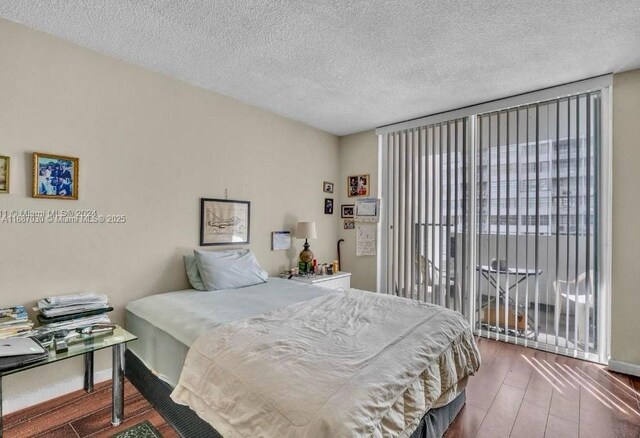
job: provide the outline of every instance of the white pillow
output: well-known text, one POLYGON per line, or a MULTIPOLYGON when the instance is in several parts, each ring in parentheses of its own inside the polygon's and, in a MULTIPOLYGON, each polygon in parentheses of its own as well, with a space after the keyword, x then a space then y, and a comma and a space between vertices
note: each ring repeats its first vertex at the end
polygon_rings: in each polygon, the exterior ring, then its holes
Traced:
POLYGON ((233 289, 257 284, 266 282, 268 278, 268 273, 260 267, 253 253, 246 249, 241 250, 221 251, 208 251, 194 250, 195 257, 197 266, 205 288, 209 291, 225 289, 233 289))
POLYGON ((186 272, 190 283, 194 289, 201 291, 207 291, 202 281, 196 262, 194 255, 184 255, 183 257, 185 265, 186 272))

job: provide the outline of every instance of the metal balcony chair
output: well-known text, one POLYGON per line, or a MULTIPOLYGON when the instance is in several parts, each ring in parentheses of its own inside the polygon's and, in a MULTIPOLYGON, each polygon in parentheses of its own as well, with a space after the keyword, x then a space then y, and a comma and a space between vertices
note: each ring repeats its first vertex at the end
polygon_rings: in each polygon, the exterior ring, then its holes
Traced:
MULTIPOLYGON (((418 262, 420 275, 418 284, 425 284, 426 288, 427 297, 425 297, 425 301, 433 302, 433 294, 439 294, 441 287, 448 289, 450 299, 453 299, 457 291, 460 296, 459 284, 454 278, 448 275, 432 263, 429 259, 422 255, 418 255, 418 262), (444 285, 448 282, 448 286, 444 285)), ((446 301, 444 293, 440 295, 441 304, 444 305, 446 301)), ((461 296, 458 297, 458 302, 461 302, 461 296)))
MULTIPOLYGON (((421 301, 431 302, 435 302, 434 298, 434 294, 439 295, 441 286, 444 286, 445 282, 443 275, 447 275, 442 273, 433 263, 423 255, 418 255, 415 260, 416 264, 415 269, 416 277, 410 290, 407 286, 400 288, 396 283, 396 295, 408 297, 414 297, 421 301)), ((451 299, 456 290, 457 283, 453 278, 449 278, 449 289, 451 299)), ((440 298, 442 304, 444 305, 445 301, 445 297, 443 293, 440 298)))

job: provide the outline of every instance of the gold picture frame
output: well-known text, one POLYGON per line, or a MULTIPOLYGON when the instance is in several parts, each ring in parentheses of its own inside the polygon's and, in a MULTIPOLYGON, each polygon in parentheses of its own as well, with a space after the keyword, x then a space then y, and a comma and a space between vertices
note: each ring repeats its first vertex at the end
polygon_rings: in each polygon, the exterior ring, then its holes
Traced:
POLYGON ((0 156, 0 194, 8 194, 10 190, 10 157, 6 156, 0 156))
POLYGON ((78 199, 78 192, 79 158, 52 154, 33 152, 33 175, 32 194, 33 198, 76 200, 78 199))
POLYGON ((347 193, 348 197, 353 197, 368 196, 369 194, 370 174, 361 174, 359 175, 353 175, 347 177, 347 193))

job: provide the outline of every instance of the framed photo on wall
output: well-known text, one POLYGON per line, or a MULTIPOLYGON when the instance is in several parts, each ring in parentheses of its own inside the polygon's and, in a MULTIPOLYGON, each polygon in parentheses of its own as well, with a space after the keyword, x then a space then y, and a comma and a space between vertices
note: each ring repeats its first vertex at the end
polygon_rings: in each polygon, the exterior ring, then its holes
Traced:
POLYGON ((334 202, 332 198, 325 198, 324 205, 324 213, 327 214, 333 214, 334 202))
POLYGON ((10 157, 6 156, 0 156, 0 194, 4 194, 9 193, 10 181, 10 157))
POLYGON ((32 195, 35 198, 59 199, 78 200, 78 186, 79 158, 57 155, 41 153, 36 153, 33 153, 33 172, 32 195))
POLYGON ((341 218, 354 218, 354 207, 356 207, 352 204, 348 204, 350 205, 342 205, 341 208, 341 218))
POLYGON ((244 201, 201 198, 200 219, 200 246, 234 244, 248 244, 250 241, 250 201, 244 201))
POLYGON ((363 174, 361 175, 347 176, 347 187, 348 197, 368 196, 369 192, 369 187, 370 179, 369 174, 363 174))
POLYGON ((323 184, 323 191, 326 193, 333 193, 334 191, 334 185, 332 182, 324 181, 323 184))

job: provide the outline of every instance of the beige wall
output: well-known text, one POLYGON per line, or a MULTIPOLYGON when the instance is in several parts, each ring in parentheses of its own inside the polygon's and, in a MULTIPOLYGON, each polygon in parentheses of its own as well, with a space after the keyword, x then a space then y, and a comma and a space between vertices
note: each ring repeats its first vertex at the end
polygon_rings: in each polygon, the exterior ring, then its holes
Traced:
POLYGON ((638 337, 640 330, 640 280, 638 276, 638 270, 640 258, 640 211, 638 199, 638 190, 640 186, 640 174, 638 170, 640 165, 640 69, 614 75, 613 100, 613 218, 612 266, 613 274, 612 284, 611 353, 612 359, 633 364, 640 367, 640 341, 638 337))
MULTIPOLYGON (((148 294, 187 288, 181 257, 199 244, 199 197, 222 198, 227 188, 229 199, 251 200, 251 248, 271 275, 295 263, 302 242, 294 239, 294 248, 286 253, 270 251, 271 231, 292 229, 297 220, 315 220, 319 236, 312 248, 320 260, 334 260, 338 235, 336 215, 324 215, 322 181, 338 181, 338 137, 217 94, 157 74, 0 19, 0 154, 12 157, 11 194, 0 196, 0 210, 90 209, 102 214, 126 214, 125 225, 57 224, 0 224, 0 306, 19 304, 32 306, 36 300, 48 295, 91 290, 108 294, 115 308, 114 319, 122 323, 125 303, 148 294), (80 201, 31 199, 31 153, 36 151, 80 157, 80 201)), ((82 362, 73 360, 4 379, 6 397, 79 375, 82 362)), ((97 370, 109 367, 106 353, 101 355, 97 370)))
MULTIPOLYGON (((368 131, 340 138, 339 164, 340 194, 337 198, 340 204, 353 204, 355 198, 347 198, 347 179, 348 175, 369 174, 371 178, 370 186, 372 198, 378 196, 378 142, 374 131, 368 131)), ((339 227, 340 237, 345 240, 341 248, 342 269, 352 273, 352 287, 367 290, 375 291, 377 270, 376 256, 356 256, 355 245, 355 230, 343 230, 343 219, 340 219, 339 227)))

